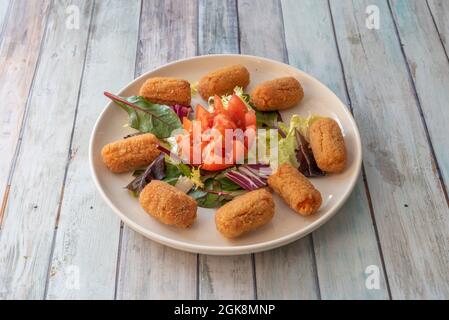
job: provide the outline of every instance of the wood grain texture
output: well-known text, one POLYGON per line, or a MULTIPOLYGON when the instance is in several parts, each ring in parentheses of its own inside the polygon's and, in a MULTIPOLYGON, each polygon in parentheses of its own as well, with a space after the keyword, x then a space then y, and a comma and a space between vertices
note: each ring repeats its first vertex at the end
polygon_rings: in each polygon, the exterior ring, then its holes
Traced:
MULTIPOLYGON (((253 265, 251 255, 227 256, 213 256, 199 255, 199 299, 253 299, 255 296, 253 278, 253 265)), ((210 0, 199 2, 199 32, 198 55, 218 53, 239 53, 238 25, 236 1, 231 0, 219 2, 210 0)))
POLYGON ((118 0, 103 1, 96 1, 92 18, 92 24, 80 95, 77 115, 71 148, 71 156, 68 169, 54 249, 47 295, 48 299, 113 299, 115 292, 115 282, 120 229, 120 220, 104 201, 94 186, 89 169, 88 146, 91 131, 97 118, 107 101, 103 96, 103 88, 115 92, 132 80, 134 75, 140 12, 140 1, 118 0), (78 285, 70 285, 76 275, 80 277, 78 285))
POLYGON ((222 53, 239 53, 239 37, 237 13, 237 0, 231 0, 219 1, 211 0, 199 0, 199 30, 198 28, 199 35, 199 52, 198 50, 199 55, 222 53))
MULTIPOLYGON (((197 255, 172 249, 147 239, 125 226, 123 231, 117 299, 194 299, 197 295, 197 255)), ((197 2, 180 0, 170 1, 157 0, 159 1, 144 1, 142 8, 136 73, 140 74, 170 61, 195 55, 197 45, 197 2)))
POLYGON ((0 1, 0 42, 2 41, 3 37, 3 32, 6 26, 6 22, 8 17, 8 13, 10 6, 10 0, 2 0, 4 1, 0 1))
MULTIPOLYGON (((23 119, 31 86, 39 55, 41 41, 43 36, 49 8, 49 1, 35 2, 28 4, 26 0, 18 0, 11 4, 9 19, 4 21, 0 49, 0 97, 2 101, 0 108, 0 159, 0 197, 3 198, 7 186, 10 169, 15 158, 15 152, 19 137, 23 119), (27 10, 23 10, 23 6, 27 6, 27 10)), ((0 210, 0 223, 4 214, 4 210, 0 210)), ((6 197, 2 200, 6 205, 6 197)), ((6 12, 2 4, 2 10, 6 12)))
POLYGON ((20 150, 11 183, 11 187, 0 242, 0 287, 5 290, 0 296, 4 298, 33 299, 42 299, 44 295, 56 218, 58 211, 63 183, 71 133, 71 125, 74 117, 82 67, 85 55, 89 22, 92 8, 91 4, 80 1, 73 1, 80 9, 80 30, 69 30, 60 27, 65 25, 65 11, 69 1, 58 1, 52 7, 49 15, 45 39, 43 43, 41 56, 29 102, 28 111, 20 150))
MULTIPOLYGON (((255 254, 255 264, 257 297, 261 299, 277 298, 276 294, 283 293, 279 298, 289 299, 298 298, 319 298, 318 286, 316 282, 315 266, 311 244, 310 235, 292 244, 285 248, 281 248, 262 253, 255 254)), ((241 43, 240 42, 241 53, 262 56, 281 61, 287 61, 284 39, 284 33, 282 21, 282 14, 280 4, 276 1, 246 1, 238 1, 238 9, 240 25, 241 43), (265 22, 263 28, 259 27, 261 21, 265 22)))
MULTIPOLYGON (((353 193, 334 218, 313 233, 313 240, 317 264, 317 269, 322 299, 383 299, 388 298, 387 285, 383 275, 383 268, 371 217, 369 206, 362 178, 360 177, 353 193), (366 277, 365 270, 371 265, 378 266, 380 271, 380 289, 370 290, 365 286, 366 277)), ((336 46, 328 4, 327 0, 303 0, 299 1, 291 0, 281 0, 285 32, 286 45, 290 64, 314 76, 330 88, 348 106, 349 102, 336 46), (307 30, 307 32, 297 32, 300 30, 307 30)))
POLYGON ((383 1, 366 0, 350 2, 331 1, 331 8, 340 52, 355 116, 361 131, 366 173, 381 244, 385 260, 385 265, 393 299, 414 298, 449 298, 449 221, 448 208, 439 179, 433 169, 434 164, 419 111, 413 87, 409 77, 404 59, 387 3, 383 1), (382 17, 380 30, 371 30, 365 27, 365 10, 368 5, 378 5, 382 17))
MULTIPOLYGON (((449 183, 449 153, 447 149, 449 138, 446 130, 442 130, 449 122, 449 113, 447 109, 449 98, 449 62, 431 15, 425 2, 417 0, 407 1, 391 1, 391 6, 411 75, 415 84, 420 103, 441 173, 447 187, 449 183)), ((449 19, 449 12, 445 13, 449 19)))
POLYGON ((445 0, 427 0, 428 5, 435 23, 438 29, 441 39, 446 51, 446 56, 449 51, 449 2, 445 0))

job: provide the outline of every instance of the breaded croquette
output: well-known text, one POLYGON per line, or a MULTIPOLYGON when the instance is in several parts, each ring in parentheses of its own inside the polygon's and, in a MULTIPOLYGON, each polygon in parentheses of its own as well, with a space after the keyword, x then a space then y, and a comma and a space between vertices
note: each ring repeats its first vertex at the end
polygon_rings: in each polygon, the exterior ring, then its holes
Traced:
POLYGON ((346 159, 347 157, 344 139, 338 123, 334 120, 329 118, 323 118, 317 120, 311 124, 308 133, 313 154, 317 164, 320 169, 326 172, 334 173, 338 173, 343 171, 346 165, 346 159))
POLYGON ((259 111, 264 111, 283 110, 294 106, 300 102, 303 99, 304 95, 303 89, 298 80, 293 77, 284 77, 264 82, 255 87, 251 94, 251 101, 259 111))
POLYGON ((239 196, 218 209, 215 215, 215 221, 217 229, 222 235, 228 238, 234 238, 258 228, 263 225, 267 224, 272 218, 274 214, 274 202, 271 193, 265 189, 258 189, 239 196))
POLYGON ((174 105, 179 104, 188 106, 191 102, 191 91, 189 82, 185 80, 176 78, 168 77, 156 77, 154 78, 150 78, 146 80, 140 89, 139 94, 151 102, 160 104, 169 105, 174 105))
POLYGON ((278 167, 277 171, 268 178, 268 184, 275 192, 279 194, 290 207, 298 213, 305 216, 315 213, 319 208, 322 202, 322 198, 320 193, 306 177, 290 164, 284 163, 278 167))
POLYGON ((165 182, 158 180, 152 180, 142 191, 139 197, 139 201, 144 210, 149 214, 164 224, 171 225, 182 228, 186 228, 192 225, 196 217, 197 209, 197 204, 195 200, 175 187, 165 182))
POLYGON ((216 95, 220 96, 228 94, 231 94, 236 86, 244 88, 249 84, 250 79, 250 75, 248 71, 244 66, 240 65, 233 65, 223 68, 222 68, 207 74, 201 78, 198 84, 198 90, 203 99, 207 101, 210 97, 216 95))
POLYGON ((159 143, 158 139, 153 134, 147 133, 120 140, 108 144, 104 146, 101 152, 103 161, 110 170, 115 173, 121 173, 130 171, 149 165, 161 152, 156 148, 159 143))

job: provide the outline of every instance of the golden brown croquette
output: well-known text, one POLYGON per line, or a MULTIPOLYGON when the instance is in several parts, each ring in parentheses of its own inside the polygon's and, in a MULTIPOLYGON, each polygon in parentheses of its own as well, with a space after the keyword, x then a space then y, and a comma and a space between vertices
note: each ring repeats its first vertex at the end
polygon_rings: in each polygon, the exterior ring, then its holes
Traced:
POLYGON ((274 214, 274 202, 271 193, 265 189, 258 189, 239 196, 218 209, 215 215, 215 221, 217 229, 222 235, 228 238, 234 238, 267 224, 272 218, 274 214))
POLYGON ((264 82, 255 87, 251 94, 251 101, 258 110, 263 111, 283 110, 294 106, 302 100, 304 96, 303 88, 302 87, 298 80, 292 77, 284 77, 264 82))
POLYGON ((195 200, 175 187, 165 182, 157 180, 152 180, 142 191, 139 197, 139 201, 143 209, 149 214, 164 224, 171 225, 182 228, 186 228, 192 225, 196 217, 197 209, 197 204, 195 200))
POLYGON ((149 165, 161 152, 156 148, 159 143, 158 139, 153 134, 147 133, 120 140, 108 144, 103 147, 101 152, 103 161, 110 170, 115 173, 121 173, 130 171, 149 165))
POLYGON ((346 161, 347 157, 344 139, 338 123, 334 120, 329 118, 322 118, 324 119, 319 119, 313 122, 310 127, 308 133, 313 154, 319 168, 326 172, 335 173, 339 173, 343 171, 346 165, 346 161))
POLYGON ((298 213, 305 216, 315 213, 320 207, 322 202, 322 198, 320 193, 306 177, 290 164, 284 163, 278 167, 277 171, 268 178, 268 185, 277 193, 278 193, 291 208, 298 213))
POLYGON ((198 90, 202 98, 207 101, 210 97, 216 95, 220 96, 228 94, 231 94, 236 86, 244 88, 249 84, 250 79, 250 75, 248 71, 244 66, 240 65, 233 65, 223 68, 219 69, 207 74, 201 78, 198 84, 198 90))
POLYGON ((176 78, 168 77, 156 77, 154 78, 150 78, 146 80, 140 89, 139 94, 151 102, 160 104, 169 105, 181 104, 182 105, 190 105, 191 101, 191 91, 189 82, 185 80, 176 78))

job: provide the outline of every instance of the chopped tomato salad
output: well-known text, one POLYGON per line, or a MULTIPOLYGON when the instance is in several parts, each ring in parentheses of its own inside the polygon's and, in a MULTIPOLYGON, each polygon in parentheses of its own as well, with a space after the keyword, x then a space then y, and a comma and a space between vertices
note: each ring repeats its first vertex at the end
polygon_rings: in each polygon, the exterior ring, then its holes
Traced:
POLYGON ((237 163, 241 163, 247 154, 249 149, 254 141, 256 129, 256 113, 244 103, 239 96, 233 94, 229 100, 226 109, 218 95, 214 97, 213 109, 211 112, 198 103, 195 109, 195 120, 184 117, 182 121, 184 133, 177 136, 176 140, 178 145, 179 154, 184 161, 194 165, 200 165, 203 170, 212 171, 219 171, 233 166, 237 163))

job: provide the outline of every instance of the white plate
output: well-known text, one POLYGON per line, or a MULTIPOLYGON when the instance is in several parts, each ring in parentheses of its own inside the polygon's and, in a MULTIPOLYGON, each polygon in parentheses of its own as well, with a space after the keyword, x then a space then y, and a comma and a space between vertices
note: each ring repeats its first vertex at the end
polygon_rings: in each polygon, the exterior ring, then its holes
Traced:
MULTIPOLYGON (((251 79, 247 92, 260 82, 282 76, 293 76, 300 81, 304 89, 305 97, 299 105, 282 113, 283 120, 288 122, 292 114, 299 114, 305 116, 311 113, 328 116, 337 120, 342 128, 348 153, 348 164, 344 173, 312 179, 312 182, 321 193, 323 198, 323 203, 318 213, 310 217, 303 217, 293 212, 279 197, 275 196, 276 213, 271 223, 251 233, 236 240, 229 240, 221 236, 215 228, 214 217, 215 209, 198 208, 198 218, 190 229, 179 229, 161 224, 143 211, 137 199, 130 196, 123 187, 132 179, 130 173, 120 174, 113 174, 103 165, 100 151, 104 145, 121 138, 134 130, 123 126, 128 120, 127 114, 113 103, 109 103, 99 117, 93 130, 90 142, 89 155, 91 170, 96 186, 107 203, 128 226, 151 239, 171 247, 191 252, 222 255, 242 254, 266 250, 284 245, 305 236, 330 219, 344 203, 353 189, 361 168, 361 143, 359 133, 355 122, 347 107, 325 86, 309 75, 289 65, 260 57, 241 55, 210 55, 191 58, 174 62, 142 75, 118 93, 123 96, 136 95, 143 82, 149 77, 162 76, 180 77, 191 82, 198 81, 203 74, 218 68, 238 63, 243 65, 249 70, 251 79)), ((206 103, 197 95, 191 104, 206 103)))

